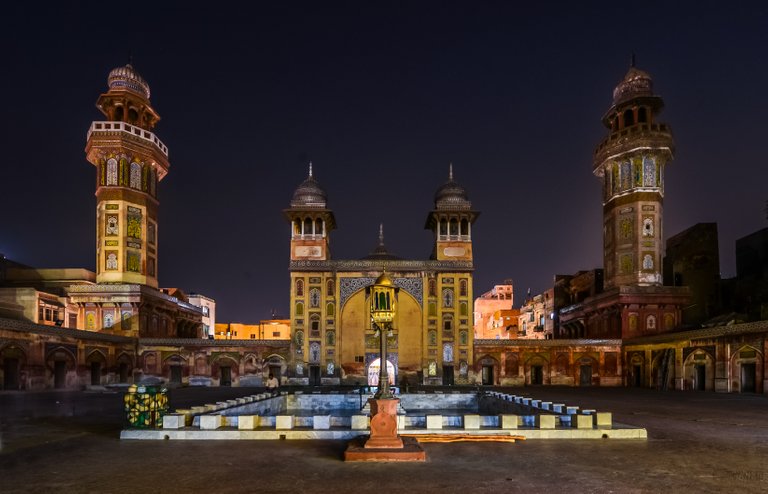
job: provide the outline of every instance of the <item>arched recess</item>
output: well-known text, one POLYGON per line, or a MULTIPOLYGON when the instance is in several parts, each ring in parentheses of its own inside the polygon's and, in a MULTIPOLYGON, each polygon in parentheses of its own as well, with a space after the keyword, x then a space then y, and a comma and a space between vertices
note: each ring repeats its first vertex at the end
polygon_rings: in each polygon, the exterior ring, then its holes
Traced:
POLYGON ((27 362, 26 351, 19 345, 14 343, 10 343, 0 347, 0 371, 2 374, 2 379, 0 379, 0 389, 5 390, 21 390, 27 388, 25 367, 27 362))
MULTIPOLYGON (((280 381, 281 377, 287 374, 287 364, 286 360, 282 355, 276 354, 270 354, 265 359, 265 365, 266 369, 262 368, 262 372, 270 373, 280 381)), ((303 362, 296 365, 302 365, 301 373, 298 369, 294 369, 297 375, 303 376, 305 373, 303 362)))
POLYGON ((249 353, 244 356, 243 361, 243 375, 262 375, 262 368, 261 361, 258 355, 253 353, 249 353))
POLYGON ((474 368, 476 375, 480 376, 480 383, 484 385, 495 385, 499 383, 501 372, 501 365, 499 359, 492 355, 486 354, 475 361, 474 368))
POLYGON ((687 356, 683 363, 684 389, 698 391, 710 391, 714 390, 715 362, 713 356, 707 351, 703 349, 697 349, 687 356))
POLYGON ((89 375, 85 380, 93 386, 97 386, 102 384, 104 375, 107 370, 107 360, 106 355, 101 349, 95 349, 86 356, 85 361, 89 375))
POLYGON ((187 364, 187 360, 184 356, 177 353, 175 353, 168 356, 163 360, 161 374, 167 377, 169 384, 181 384, 184 377, 189 375, 189 369, 187 364))
POLYGON ((541 385, 550 384, 550 364, 546 356, 539 354, 534 354, 527 359, 525 363, 525 380, 526 384, 535 385, 541 385))
MULTIPOLYGON (((365 376, 366 372, 364 356, 368 353, 378 353, 378 348, 366 348, 366 330, 370 329, 369 312, 365 289, 360 289, 348 298, 338 313, 336 343, 337 355, 340 355, 339 361, 347 375, 365 376), (363 357, 363 362, 359 361, 356 357, 363 357)), ((417 300, 409 293, 404 290, 399 290, 396 317, 394 324, 397 334, 397 348, 389 350, 397 353, 398 371, 416 372, 421 369, 423 348, 427 341, 427 334, 422 328, 422 309, 417 300)))
POLYGON ((116 378, 118 383, 128 383, 133 372, 134 366, 134 361, 133 356, 126 352, 121 352, 118 356, 116 360, 116 378))
POLYGON ((49 386, 55 389, 62 389, 74 386, 77 382, 77 360, 74 351, 68 347, 62 346, 51 348, 46 357, 46 375, 49 386))
POLYGON ((646 379, 645 381, 646 371, 645 358, 643 352, 633 352, 628 354, 626 358, 628 363, 627 368, 627 380, 626 385, 630 387, 646 387, 646 379))
POLYGON ((764 368, 763 364, 764 360, 763 353, 755 347, 750 345, 743 345, 731 355, 730 375, 731 387, 731 391, 735 392, 754 393, 763 393, 764 372, 764 368))
POLYGON ((220 355, 211 362, 211 377, 218 380, 220 386, 231 386, 237 379, 239 375, 239 363, 236 359, 229 355, 220 355))

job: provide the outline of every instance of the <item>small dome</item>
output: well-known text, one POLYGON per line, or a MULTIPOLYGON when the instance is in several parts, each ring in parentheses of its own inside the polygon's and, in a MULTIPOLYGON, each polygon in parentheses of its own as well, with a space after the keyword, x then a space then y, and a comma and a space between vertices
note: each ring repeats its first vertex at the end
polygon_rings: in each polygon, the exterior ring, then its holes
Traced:
POLYGON ((324 190, 313 176, 312 171, 312 164, 310 163, 308 178, 300 184, 294 192, 293 197, 290 204, 292 208, 325 208, 327 203, 327 197, 324 190))
POLYGON ((387 274, 388 273, 384 272, 375 280, 374 285, 380 285, 393 286, 394 284, 392 280, 387 274))
POLYGON ((471 206, 466 190, 460 185, 453 180, 452 165, 449 172, 449 180, 439 187, 435 193, 434 199, 436 209, 469 209, 471 206))
POLYGON ((616 87, 613 92, 613 104, 617 105, 635 97, 642 96, 653 96, 653 82, 651 77, 648 73, 633 66, 629 70, 622 81, 616 87))
POLYGON ((125 66, 116 68, 111 71, 108 77, 108 87, 111 89, 125 89, 148 99, 150 98, 150 89, 147 83, 135 70, 130 63, 125 66))

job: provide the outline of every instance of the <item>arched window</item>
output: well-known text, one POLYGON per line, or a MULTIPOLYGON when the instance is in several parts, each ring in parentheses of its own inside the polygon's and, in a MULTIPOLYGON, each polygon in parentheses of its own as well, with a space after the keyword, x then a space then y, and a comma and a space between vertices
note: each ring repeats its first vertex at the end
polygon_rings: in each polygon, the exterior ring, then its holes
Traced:
POLYGON ((326 345, 329 346, 335 346, 335 332, 333 331, 327 331, 326 334, 326 345))
POLYGON ((308 235, 312 233, 312 229, 313 223, 311 219, 307 217, 304 221, 304 228, 302 233, 305 235, 308 235))
POLYGON ((135 162, 130 163, 130 187, 136 189, 141 189, 141 166, 135 162))
POLYGON ((295 283, 295 295, 298 297, 303 297, 304 295, 304 283, 302 279, 297 279, 295 283))
POLYGON ((430 330, 428 333, 428 345, 431 346, 436 346, 437 344, 437 332, 434 330, 430 330))
POLYGON ((443 346, 443 362, 449 363, 453 362, 453 345, 450 343, 444 343, 443 346))
POLYGON ((295 341, 297 346, 299 347, 303 347, 304 343, 304 332, 300 330, 297 330, 295 334, 295 341))
POLYGON ((334 317, 335 315, 335 307, 333 303, 328 303, 326 307, 326 313, 328 317, 334 317))
POLYGON ((647 111, 645 107, 640 107, 638 110, 638 122, 641 123, 646 123, 647 121, 647 111))
POLYGON ((319 307, 320 305, 321 294, 319 288, 311 288, 309 294, 309 299, 310 307, 315 308, 319 307))
POLYGON ((118 164, 116 158, 110 158, 107 162, 107 174, 106 185, 118 185, 118 164))
POLYGON ((106 312, 105 311, 103 318, 103 327, 106 328, 112 328, 112 327, 114 323, 114 313, 110 310, 106 312))
POLYGON ((326 292, 326 296, 331 297, 335 296, 334 295, 335 289, 335 285, 334 280, 328 280, 326 284, 326 288, 327 288, 326 292))
POLYGON ((315 233, 319 235, 323 235, 323 221, 319 218, 315 220, 315 233))
POLYGON ((655 329, 656 329, 656 317, 653 315, 648 315, 646 319, 646 329, 650 330, 655 329))
POLYGON ((463 279, 461 280, 460 281, 460 286, 459 290, 460 292, 460 296, 465 297, 468 295, 468 285, 467 280, 463 279))
POLYGON ((456 218, 452 218, 449 223, 449 227, 450 229, 449 234, 452 235, 459 235, 458 228, 458 221, 456 218))
POLYGON ((443 307, 449 308, 453 307, 454 303, 454 295, 453 290, 449 288, 445 288, 442 292, 443 307))
POLYGON ((468 332, 466 331, 461 331, 459 334, 459 345, 464 346, 468 345, 468 332))
POLYGON ((468 236, 469 234, 469 223, 467 219, 462 219, 461 222, 461 235, 468 236))
POLYGON ((436 280, 432 278, 428 280, 428 295, 431 296, 436 296, 436 280))
POLYGON ((297 302, 295 306, 295 315, 298 316, 303 316, 304 314, 304 304, 300 302, 297 302))
POLYGON ((119 106, 115 108, 114 117, 114 119, 118 121, 122 121, 123 120, 124 110, 122 106, 119 106))
POLYGON ((624 113, 624 125, 625 127, 629 126, 634 125, 634 114, 632 109, 627 109, 624 113))
POLYGON ((447 220, 443 218, 443 219, 440 220, 439 227, 439 234, 442 235, 448 235, 447 220))
POLYGON ((428 305, 428 315, 433 317, 437 315, 436 303, 434 302, 429 302, 428 305))
POLYGON ((643 269, 646 270, 652 270, 654 266, 653 258, 650 254, 646 254, 643 259, 643 269))
POLYGON ((460 305, 460 315, 463 316, 468 316, 468 304, 465 302, 461 302, 460 305))
POLYGON ((294 220, 293 221, 294 231, 294 235, 301 235, 302 230, 301 225, 301 220, 297 219, 296 219, 294 220))

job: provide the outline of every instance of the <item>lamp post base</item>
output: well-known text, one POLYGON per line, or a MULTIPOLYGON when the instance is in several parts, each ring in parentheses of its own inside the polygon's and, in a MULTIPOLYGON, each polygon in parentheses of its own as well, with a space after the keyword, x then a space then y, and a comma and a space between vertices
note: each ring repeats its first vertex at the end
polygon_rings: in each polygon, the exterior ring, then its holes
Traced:
POLYGON ((370 399, 371 409, 371 432, 369 438, 362 437, 352 440, 349 444, 344 456, 345 461, 426 461, 426 454, 418 441, 412 438, 401 438, 397 432, 397 409, 400 399, 370 399))

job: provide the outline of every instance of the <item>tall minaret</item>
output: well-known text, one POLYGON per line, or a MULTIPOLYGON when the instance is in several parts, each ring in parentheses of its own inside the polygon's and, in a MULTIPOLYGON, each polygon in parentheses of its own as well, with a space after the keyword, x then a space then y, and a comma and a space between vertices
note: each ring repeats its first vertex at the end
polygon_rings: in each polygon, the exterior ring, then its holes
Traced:
POLYGON ((88 161, 96 166, 97 230, 96 263, 97 283, 142 284, 157 288, 158 250, 158 213, 157 184, 169 171, 168 150, 152 131, 160 118, 149 102, 150 90, 148 85, 129 63, 111 71, 108 77, 108 91, 98 98, 96 104, 107 120, 92 122, 87 138, 86 151, 88 161))
POLYGON ((449 180, 439 187, 434 196, 434 209, 429 213, 424 229, 431 229, 435 234, 435 244, 432 257, 437 260, 472 261, 473 257, 472 251, 471 226, 479 214, 471 209, 471 203, 464 188, 453 180, 453 168, 451 163, 449 167, 449 180))
POLYGON ((652 80, 649 74, 634 67, 634 59, 632 66, 613 92, 613 104, 602 119, 610 134, 596 147, 593 173, 602 180, 603 188, 604 256, 604 280, 606 288, 624 285, 661 285, 663 249, 662 227, 664 186, 664 166, 673 159, 674 143, 671 131, 667 125, 655 121, 663 106, 663 99, 653 93, 652 80))
POLYGON ((329 246, 330 240, 329 234, 336 226, 333 212, 327 208, 327 199, 326 194, 313 175, 312 163, 310 161, 308 176, 297 188, 290 203, 290 208, 284 210, 285 217, 291 222, 291 260, 330 260, 329 246))

